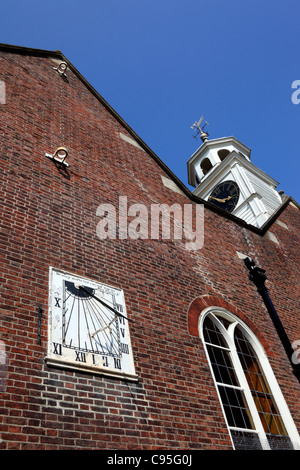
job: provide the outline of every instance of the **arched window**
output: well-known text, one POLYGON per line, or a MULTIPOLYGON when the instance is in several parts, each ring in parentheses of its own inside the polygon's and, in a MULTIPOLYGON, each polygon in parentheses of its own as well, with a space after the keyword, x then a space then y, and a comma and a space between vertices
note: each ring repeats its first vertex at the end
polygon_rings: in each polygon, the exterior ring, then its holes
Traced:
POLYGON ((204 175, 208 173, 212 167, 212 164, 210 160, 208 159, 210 158, 205 158, 201 163, 200 165, 204 175))
POLYGON ((228 154, 229 156, 230 152, 228 149, 221 149, 218 151, 218 155, 221 161, 223 161, 227 156, 228 154))
POLYGON ((299 448, 299 436, 277 382, 261 345, 248 327, 232 314, 222 309, 212 309, 201 317, 201 334, 216 386, 234 448, 238 450, 255 449, 288 449, 299 448))

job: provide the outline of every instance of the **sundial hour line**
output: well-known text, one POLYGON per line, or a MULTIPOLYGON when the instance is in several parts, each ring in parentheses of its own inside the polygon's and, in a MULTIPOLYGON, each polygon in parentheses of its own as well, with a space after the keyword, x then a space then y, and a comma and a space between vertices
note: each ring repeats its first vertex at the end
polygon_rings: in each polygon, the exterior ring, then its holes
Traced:
POLYGON ((111 310, 111 311, 115 313, 115 315, 119 316, 129 321, 132 321, 133 323, 133 320, 123 315, 114 308, 104 302, 96 296, 88 291, 82 286, 79 287, 79 288, 86 292, 92 297, 102 304, 104 306, 111 310))

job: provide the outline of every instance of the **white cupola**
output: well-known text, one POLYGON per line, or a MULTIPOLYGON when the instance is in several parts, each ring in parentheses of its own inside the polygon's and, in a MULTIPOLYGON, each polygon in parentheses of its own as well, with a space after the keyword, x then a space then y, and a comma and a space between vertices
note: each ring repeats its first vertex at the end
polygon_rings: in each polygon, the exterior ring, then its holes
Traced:
POLYGON ((269 176, 253 164, 250 159, 251 150, 239 141, 233 137, 225 137, 208 141, 207 134, 201 133, 203 143, 190 158, 187 163, 188 169, 188 181, 191 186, 195 187, 194 194, 206 200, 244 220, 249 224, 260 227, 265 223, 282 203, 281 198, 276 189, 278 182, 269 176))

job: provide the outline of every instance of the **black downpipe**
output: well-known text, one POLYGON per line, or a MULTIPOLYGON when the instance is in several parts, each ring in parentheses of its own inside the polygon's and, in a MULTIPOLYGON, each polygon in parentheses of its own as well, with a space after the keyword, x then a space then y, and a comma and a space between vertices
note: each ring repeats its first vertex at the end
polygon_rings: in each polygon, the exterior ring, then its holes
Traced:
POLYGON ((269 295, 268 290, 265 285, 265 281, 268 280, 264 269, 255 266, 255 262, 245 257, 244 262, 246 266, 249 271, 249 279, 253 282, 262 298, 270 316, 280 339, 284 348, 292 368, 294 374, 300 383, 300 363, 294 363, 292 359, 294 352, 288 337, 283 326, 269 295))

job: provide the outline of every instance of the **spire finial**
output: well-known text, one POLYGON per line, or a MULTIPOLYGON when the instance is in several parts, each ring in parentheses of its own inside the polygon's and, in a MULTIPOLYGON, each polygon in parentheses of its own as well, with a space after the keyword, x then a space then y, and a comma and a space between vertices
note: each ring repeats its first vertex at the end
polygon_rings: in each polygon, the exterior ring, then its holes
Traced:
POLYGON ((201 124, 204 118, 203 116, 190 127, 196 131, 196 134, 192 137, 196 138, 200 133, 201 140, 204 142, 208 140, 208 133, 204 131, 205 126, 208 125, 207 120, 202 127, 201 124))

